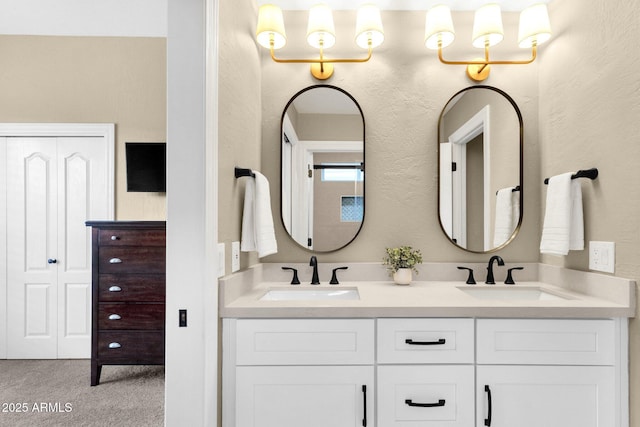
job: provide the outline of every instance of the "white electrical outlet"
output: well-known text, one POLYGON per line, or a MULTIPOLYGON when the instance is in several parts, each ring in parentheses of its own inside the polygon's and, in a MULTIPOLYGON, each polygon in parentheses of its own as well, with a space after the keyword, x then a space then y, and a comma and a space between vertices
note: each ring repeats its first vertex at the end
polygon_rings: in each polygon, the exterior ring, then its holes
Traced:
POLYGON ((603 272, 614 273, 615 267, 615 242, 590 241, 589 244, 589 269, 603 272))
POLYGON ((240 270, 240 242, 236 241, 231 243, 232 253, 231 268, 232 272, 235 272, 240 270))
POLYGON ((225 253, 225 243, 218 243, 218 277, 222 277, 226 275, 225 268, 225 264, 226 260, 225 253))

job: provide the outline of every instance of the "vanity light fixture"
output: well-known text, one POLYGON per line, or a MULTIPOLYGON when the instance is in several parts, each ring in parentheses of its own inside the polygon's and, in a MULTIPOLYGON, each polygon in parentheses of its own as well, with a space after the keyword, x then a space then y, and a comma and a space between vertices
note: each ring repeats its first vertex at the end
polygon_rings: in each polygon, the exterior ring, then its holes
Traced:
POLYGON ((484 49, 485 54, 483 58, 466 61, 451 61, 443 59, 442 50, 453 42, 455 35, 450 9, 444 5, 438 5, 430 9, 426 14, 425 37, 425 44, 428 49, 437 49, 439 59, 442 63, 452 65, 467 65, 467 76, 476 81, 483 81, 488 77, 491 64, 530 64, 536 59, 538 46, 549 39, 551 35, 550 24, 546 4, 541 3, 529 7, 523 10, 520 15, 518 41, 520 48, 531 48, 531 58, 526 60, 502 60, 498 61, 490 59, 489 48, 499 43, 503 39, 504 33, 500 8, 498 4, 487 4, 479 8, 475 13, 472 37, 473 46, 484 49))
POLYGON ((270 50, 271 58, 277 63, 311 63, 311 73, 316 79, 327 80, 333 73, 333 63, 355 63, 368 61, 372 55, 372 50, 384 42, 384 35, 379 7, 370 4, 361 6, 358 10, 356 24, 356 33, 355 40, 357 45, 368 50, 366 58, 356 59, 328 59, 324 57, 324 50, 333 46, 336 40, 335 31, 331 9, 326 4, 318 4, 310 8, 307 32, 307 44, 319 50, 319 59, 282 59, 275 56, 274 51, 283 47, 286 43, 286 36, 282 11, 278 6, 271 4, 266 4, 261 6, 259 10, 256 37, 259 44, 270 50))

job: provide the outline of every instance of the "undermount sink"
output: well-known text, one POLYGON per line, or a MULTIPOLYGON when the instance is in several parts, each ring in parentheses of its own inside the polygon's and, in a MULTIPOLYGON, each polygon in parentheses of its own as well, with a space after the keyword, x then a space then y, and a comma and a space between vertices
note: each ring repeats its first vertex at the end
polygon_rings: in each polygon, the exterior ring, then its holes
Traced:
POLYGON ((360 298, 359 293, 357 288, 345 288, 329 289, 325 288, 321 289, 305 288, 294 288, 290 289, 270 289, 259 299, 265 301, 300 301, 323 300, 359 300, 360 298))
POLYGON ((464 288, 458 287, 458 289, 477 299, 490 300, 508 300, 512 301, 525 300, 538 300, 542 301, 549 300, 566 300, 571 298, 567 296, 566 297, 537 287, 514 287, 481 287, 477 288, 467 287, 464 288))

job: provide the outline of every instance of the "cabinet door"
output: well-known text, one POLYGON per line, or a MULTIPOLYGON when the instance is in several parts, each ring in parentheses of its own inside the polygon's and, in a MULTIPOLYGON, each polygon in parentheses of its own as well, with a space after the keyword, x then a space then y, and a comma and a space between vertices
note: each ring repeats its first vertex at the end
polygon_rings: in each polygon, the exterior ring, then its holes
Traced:
POLYGON ((496 427, 610 427, 616 425, 615 408, 614 368, 603 366, 477 366, 476 396, 477 402, 477 425, 496 427))
POLYGON ((373 407, 373 394, 374 375, 372 366, 277 366, 273 367, 237 367, 236 406, 236 427, 337 427, 374 426, 373 407))
POLYGON ((412 365, 408 366, 378 366, 377 408, 378 422, 382 427, 468 427, 473 425, 474 415, 474 367, 470 365, 412 365))

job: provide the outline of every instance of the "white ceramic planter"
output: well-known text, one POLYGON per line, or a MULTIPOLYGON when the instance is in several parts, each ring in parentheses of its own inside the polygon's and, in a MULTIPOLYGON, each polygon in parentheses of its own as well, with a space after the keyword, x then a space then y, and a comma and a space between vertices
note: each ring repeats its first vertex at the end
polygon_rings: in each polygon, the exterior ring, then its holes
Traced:
POLYGON ((412 279, 412 270, 409 268, 399 268, 393 275, 394 282, 398 285, 408 285, 411 283, 412 279))

